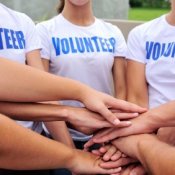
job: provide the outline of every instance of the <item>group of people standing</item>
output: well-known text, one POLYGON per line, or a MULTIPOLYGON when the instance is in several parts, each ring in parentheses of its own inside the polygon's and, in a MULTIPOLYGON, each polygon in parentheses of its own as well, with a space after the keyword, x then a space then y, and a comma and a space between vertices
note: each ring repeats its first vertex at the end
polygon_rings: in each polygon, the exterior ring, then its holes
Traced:
MULTIPOLYGON (((59 0, 58 15, 47 21, 42 22, 35 25, 31 19, 24 14, 12 10, 0 3, 1 24, 0 33, 0 55, 2 68, 0 72, 1 79, 0 112, 16 120, 21 125, 38 133, 34 133, 17 125, 5 117, 1 116, 5 128, 1 127, 3 131, 10 135, 11 141, 4 135, 5 140, 2 149, 5 153, 0 164, 1 169, 24 170, 47 169, 57 169, 52 171, 28 172, 24 173, 39 174, 65 175, 74 173, 81 174, 141 175, 149 172, 157 175, 175 172, 171 164, 175 158, 175 149, 164 143, 174 145, 174 125, 175 115, 174 108, 175 104, 174 81, 175 74, 173 70, 175 53, 175 45, 173 39, 175 28, 175 0, 171 0, 171 11, 165 15, 136 27, 130 33, 126 44, 123 34, 118 27, 97 18, 93 14, 91 0, 59 0), (162 148, 164 148, 165 158, 157 155, 162 148), (79 151, 75 148, 88 150, 92 152, 79 151), (43 137, 37 134, 45 135, 53 140, 43 137), (18 139, 24 139, 19 146, 18 139), (169 156, 172 156, 167 160, 162 160, 169 156), (7 60, 11 60, 22 64, 15 63, 7 60), (165 166, 157 167, 160 163, 165 166), (22 154, 18 155, 22 147, 22 154), (8 129, 11 125, 12 130, 8 129), (27 67, 21 65, 27 64, 27 67), (11 146, 8 149, 7 144, 11 146)), ((22 173, 17 171, 3 170, 2 174, 22 173)))

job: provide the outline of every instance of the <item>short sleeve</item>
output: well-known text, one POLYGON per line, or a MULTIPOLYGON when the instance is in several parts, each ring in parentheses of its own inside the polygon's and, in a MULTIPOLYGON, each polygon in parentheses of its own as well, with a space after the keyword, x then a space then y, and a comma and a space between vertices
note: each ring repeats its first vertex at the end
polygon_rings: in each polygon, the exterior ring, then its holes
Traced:
POLYGON ((26 16, 25 23, 26 21, 26 26, 25 26, 26 28, 25 30, 26 32, 27 30, 26 35, 25 38, 26 36, 25 42, 26 52, 29 52, 33 50, 40 49, 41 49, 41 42, 37 33, 35 24, 34 23, 30 18, 26 16))
POLYGON ((141 30, 137 27, 132 30, 131 31, 128 36, 127 45, 127 51, 126 58, 130 60, 137 61, 145 64, 145 60, 144 47, 143 48, 144 41, 142 41, 142 37, 139 31, 141 30))
POLYGON ((116 29, 117 31, 116 36, 116 40, 115 47, 114 56, 117 57, 126 57, 126 54, 127 48, 125 39, 121 31, 117 28, 116 29))
POLYGON ((47 29, 43 23, 38 23, 36 26, 37 32, 41 41, 41 57, 45 59, 50 59, 51 54, 49 42, 49 34, 47 29))

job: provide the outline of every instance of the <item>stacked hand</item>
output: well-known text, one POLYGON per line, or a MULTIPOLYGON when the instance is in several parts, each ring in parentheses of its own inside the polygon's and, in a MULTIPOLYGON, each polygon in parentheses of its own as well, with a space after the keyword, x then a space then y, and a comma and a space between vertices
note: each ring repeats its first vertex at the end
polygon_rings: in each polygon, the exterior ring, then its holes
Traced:
POLYGON ((96 134, 94 136, 90 141, 85 144, 85 150, 86 150, 95 143, 101 144, 108 143, 107 145, 103 146, 98 150, 91 151, 96 155, 101 156, 104 162, 99 165, 103 168, 121 168, 121 169, 120 173, 115 174, 118 175, 142 175, 146 174, 144 168, 140 165, 138 155, 138 143, 140 138, 141 140, 141 135, 135 135, 133 134, 147 133, 151 133, 156 130, 154 129, 156 128, 154 124, 150 122, 150 116, 149 112, 145 112, 147 113, 142 114, 138 117, 134 117, 130 119, 131 123, 132 123, 130 126, 126 127, 114 127, 101 130, 96 134), (122 137, 124 136, 130 136, 128 137, 122 137), (128 135, 133 135, 131 136, 128 135))

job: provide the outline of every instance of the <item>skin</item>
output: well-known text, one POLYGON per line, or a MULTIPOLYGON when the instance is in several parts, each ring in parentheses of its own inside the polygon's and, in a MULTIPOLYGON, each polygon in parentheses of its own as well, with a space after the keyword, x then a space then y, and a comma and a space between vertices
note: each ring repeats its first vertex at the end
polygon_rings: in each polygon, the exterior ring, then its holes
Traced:
POLYGON ((0 84, 1 84, 0 89, 1 90, 0 99, 1 101, 22 102, 34 102, 56 100, 65 99, 69 99, 81 101, 87 108, 100 114, 112 124, 118 125, 120 122, 112 112, 108 109, 109 107, 127 112, 136 112, 141 113, 147 110, 146 109, 130 103, 120 100, 114 98, 110 96, 94 90, 89 87, 78 82, 73 80, 52 75, 36 69, 23 65, 17 63, 6 59, 1 58, 0 61, 1 62, 0 67, 0 77, 1 75, 0 84), (72 87, 66 90, 65 87, 72 87), (9 71, 8 67, 12 68, 9 71), (13 76, 15 71, 15 77, 13 76), (30 87, 30 91, 28 90, 30 87))
MULTIPOLYGON (((79 26, 88 26, 94 23, 95 19, 95 18, 92 11, 92 1, 90 0, 65 0, 65 4, 62 13, 65 18, 72 23, 79 26)), ((119 99, 121 99, 125 100, 126 98, 126 85, 125 78, 126 80, 125 73, 125 60, 121 57, 116 57, 112 70, 113 74, 115 92, 118 92, 114 95, 119 99)), ((63 139, 61 139, 64 143, 65 138, 64 140, 63 134, 59 134, 60 127, 60 123, 58 122, 45 122, 45 125, 52 137, 56 140, 60 140, 60 137, 63 139)), ((95 129, 75 125, 74 123, 70 123, 70 120, 69 122, 69 127, 73 128, 77 130, 87 134, 91 134, 95 132, 97 128, 93 128, 95 129)), ((44 58, 42 59, 45 70, 45 71, 49 72, 49 65, 50 63, 48 58, 46 59, 44 58)), ((69 145, 73 145, 72 139, 67 135, 67 139, 69 143, 69 145)), ((65 130, 66 134, 67 133, 67 129, 64 124, 62 131, 65 130)))
POLYGON ((4 102, 0 102, 0 112, 16 120, 23 120, 28 121, 26 120, 39 121, 50 121, 48 122, 55 121, 70 121, 76 125, 79 126, 87 127, 92 128, 111 127, 112 125, 108 122, 103 119, 99 114, 92 112, 84 108, 77 108, 65 106, 55 105, 51 104, 31 103, 26 103, 4 102))
MULTIPOLYGON (((125 138, 121 138, 114 141, 113 142, 114 145, 123 152, 131 157, 132 157, 139 160, 147 171, 147 173, 155 175, 163 175, 165 174, 170 175, 175 173, 175 169, 173 165, 173 164, 175 157, 175 152, 174 147, 171 146, 165 143, 160 141, 157 137, 151 135, 143 134, 144 135, 140 135, 130 136, 125 138), (127 144, 130 144, 130 147, 128 148, 127 144)), ((140 168, 140 172, 144 172, 140 168)))
MULTIPOLYGON (((0 90, 1 91, 0 100, 4 102, 18 102, 18 107, 21 106, 21 102, 25 102, 23 105, 28 105, 26 102, 36 102, 52 100, 67 99, 73 99, 81 101, 85 104, 86 107, 107 117, 107 116, 112 114, 112 121, 115 121, 116 117, 107 107, 117 108, 121 110, 133 112, 143 112, 146 110, 136 105, 116 99, 108 95, 97 92, 90 88, 75 81, 51 75, 42 71, 1 58, 0 61, 0 85, 1 83, 0 90), (66 86, 72 87, 68 89, 65 89, 66 86)), ((90 157, 85 153, 75 153, 74 159, 73 161, 71 156, 73 150, 61 144, 42 137, 35 133, 17 125, 16 123, 1 115, 1 142, 0 146, 1 158, 0 162, 1 168, 14 169, 46 169, 63 167, 67 168, 76 173, 87 173, 86 171, 92 170, 94 174, 100 173, 103 174, 110 174, 120 171, 118 170, 112 170, 105 172, 101 169, 93 169, 94 165, 99 165, 94 162, 94 159, 91 155, 90 157), (82 162, 87 161, 86 167, 78 167, 81 169, 77 169, 77 161, 82 162), (68 167, 63 165, 68 160, 72 161, 68 165, 74 164, 74 166, 68 167), (87 165, 92 166, 87 169, 87 165), (24 165, 20 165, 22 161, 24 165), (19 145, 19 140, 22 141, 19 145), (60 152, 59 150, 66 150, 60 152), (84 155, 86 160, 83 159, 84 155), (48 145, 46 147, 42 145, 48 145), (20 157, 18 156, 20 151, 20 157)), ((29 118, 29 114, 26 110, 22 115, 29 118)), ((31 112, 34 108, 29 105, 31 112)), ((52 114, 55 119, 55 111, 52 114)), ((41 110, 37 111, 40 115, 41 110)), ((44 117, 48 119, 49 115, 44 117)), ((62 116, 64 116, 65 109, 62 116)))
MULTIPOLYGON (((76 25, 84 26, 88 26, 94 23, 95 19, 95 16, 93 15, 92 6, 92 1, 90 0, 78 0, 80 1, 74 0, 65 0, 65 5, 63 9, 62 14, 67 20, 76 25)), ((114 83, 115 97, 119 99, 126 100, 126 76, 125 78, 126 64, 125 59, 122 57, 115 57, 114 62, 114 64, 112 70, 114 83)), ((45 64, 49 64, 48 61, 47 59, 45 64)))
MULTIPOLYGON (((128 60, 127 63, 127 85, 128 83, 127 90, 127 100, 130 102, 132 102, 141 106, 144 107, 148 108, 148 85, 146 79, 145 73, 145 69, 146 65, 142 63, 136 61, 128 60), (135 77, 134 79, 132 78, 135 77), (134 80, 136 79, 137 81, 134 80)), ((167 142, 168 143, 174 145, 174 140, 175 136, 174 131, 174 127, 170 128, 161 128, 157 133, 160 139, 167 142)), ((173 0, 171 2, 171 11, 166 15, 166 19, 169 24, 173 26, 175 26, 175 1, 173 0)))
POLYGON ((158 128, 165 127, 170 127, 174 126, 175 122, 175 117, 174 119, 175 113, 174 111, 175 101, 174 101, 161 105, 158 107, 151 109, 147 112, 143 114, 142 114, 138 117, 131 120, 132 124, 131 126, 124 128, 116 128, 116 127, 99 131, 99 133, 92 139, 88 142, 87 142, 85 146, 88 150, 88 147, 95 143, 100 143, 107 142, 116 138, 135 134, 148 133, 152 133, 158 129, 158 128))
POLYGON ((70 148, 62 144, 46 138, 32 131, 22 127, 18 125, 13 121, 6 117, 0 114, 0 126, 1 130, 0 137, 1 135, 0 148, 1 153, 0 162, 0 169, 27 170, 31 170, 35 169, 37 170, 42 169, 63 168, 67 168, 75 173, 84 174, 90 173, 95 174, 108 174, 115 173, 120 171, 120 169, 103 169, 98 166, 101 161, 97 156, 70 148), (85 164, 81 165, 81 162, 86 162, 85 164), (20 139, 20 144, 18 143, 20 139))

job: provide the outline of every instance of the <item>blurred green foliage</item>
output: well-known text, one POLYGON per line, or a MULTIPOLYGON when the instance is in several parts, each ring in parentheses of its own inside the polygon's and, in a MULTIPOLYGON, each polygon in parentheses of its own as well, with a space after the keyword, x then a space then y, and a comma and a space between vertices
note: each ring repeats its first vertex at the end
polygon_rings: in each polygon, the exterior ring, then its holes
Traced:
POLYGON ((133 7, 145 7, 160 8, 169 8, 170 6, 169 0, 129 0, 130 6, 133 7))

